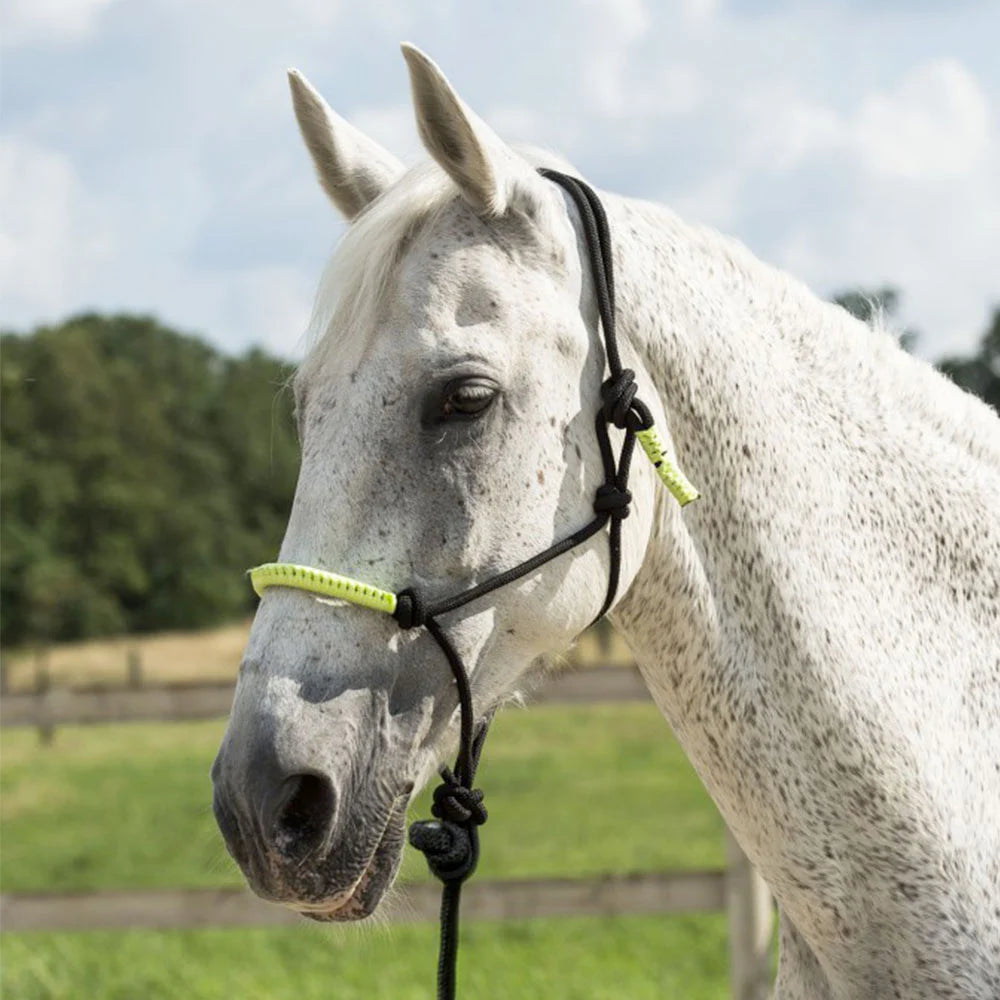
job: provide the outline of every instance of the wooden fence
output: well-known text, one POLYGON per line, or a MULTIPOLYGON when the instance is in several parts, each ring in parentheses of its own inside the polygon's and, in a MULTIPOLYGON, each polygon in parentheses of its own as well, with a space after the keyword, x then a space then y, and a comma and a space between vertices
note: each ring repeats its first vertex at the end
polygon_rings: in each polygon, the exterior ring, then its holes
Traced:
MULTIPOLYGON (((725 911, 730 919, 730 979, 732 1000, 763 1000, 770 995, 770 950, 773 921, 770 894, 732 838, 728 836, 728 867, 724 870, 607 875, 595 878, 470 881, 463 894, 463 920, 504 920, 575 916, 603 917, 725 911)), ((162 930, 212 926, 269 926, 299 923, 304 919, 289 909, 262 901, 243 889, 164 889, 76 893, 10 894, 0 895, 0 927, 7 932, 150 928, 162 930)), ((393 923, 436 922, 441 895, 437 884, 423 883, 398 886, 383 917, 393 923)))
MULTIPOLYGON (((602 916, 723 911, 728 915, 731 994, 734 1000, 765 1000, 771 990, 770 950, 774 913, 768 889, 732 837, 727 834, 727 868, 718 871, 649 873, 581 879, 549 879, 469 882, 463 902, 463 919, 521 919, 560 916, 602 916)), ((267 903, 242 890, 171 890, 22 894, 0 895, 0 925, 6 931, 270 925, 292 923, 303 919, 287 909, 267 903)), ((0 702, 0 723, 5 726, 36 726, 44 740, 50 740, 57 725, 217 718, 228 714, 234 692, 231 683, 82 690, 47 688, 31 693, 5 694, 0 702)), ((533 703, 588 703, 645 699, 649 696, 636 671, 620 667, 598 667, 554 675, 531 699, 533 703)), ((439 898, 435 884, 402 885, 388 915, 389 920, 406 922, 436 920, 439 898)))
MULTIPOLYGON (((472 879, 463 890, 462 919, 479 920, 529 919, 538 917, 639 915, 720 911, 726 906, 726 872, 718 871, 609 875, 593 878, 484 881, 472 879)), ((301 923, 302 918, 290 909, 264 901, 241 889, 167 889, 76 893, 21 894, 0 896, 0 922, 7 931, 137 928, 173 929, 206 926, 262 926, 301 923)), ((397 884, 382 916, 392 923, 431 922, 439 919, 440 889, 438 883, 397 884)))
MULTIPOLYGON (((47 687, 40 691, 6 694, 0 701, 0 723, 4 726, 32 726, 49 730, 58 725, 145 721, 171 721, 221 718, 228 715, 233 697, 233 683, 84 689, 63 689, 47 687)), ((648 692, 636 671, 626 668, 608 666, 556 674, 530 698, 532 703, 586 703, 642 700, 648 698, 648 692)))

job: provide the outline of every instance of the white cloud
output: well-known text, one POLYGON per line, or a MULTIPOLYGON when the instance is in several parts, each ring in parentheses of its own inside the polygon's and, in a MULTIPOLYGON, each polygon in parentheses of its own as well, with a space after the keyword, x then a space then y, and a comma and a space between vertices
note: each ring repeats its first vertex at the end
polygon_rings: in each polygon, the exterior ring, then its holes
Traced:
POLYGON ((715 16, 719 5, 718 0, 682 0, 682 7, 684 15, 689 21, 696 22, 705 21, 709 20, 715 16))
POLYGON ((862 284, 870 288, 889 283, 904 292, 901 323, 914 326, 923 334, 917 350, 928 358, 967 351, 984 328, 989 307, 1000 303, 1000 255, 995 238, 1000 229, 1000 191, 986 174, 973 176, 964 185, 919 191, 882 180, 858 191, 851 200, 840 200, 824 218, 790 225, 773 247, 772 258, 823 293, 862 284), (914 217, 919 217, 921 239, 914 239, 914 217))
POLYGON ((708 84, 703 74, 693 66, 679 59, 654 61, 652 65, 643 65, 641 71, 634 70, 625 83, 628 93, 627 99, 620 109, 630 118, 641 116, 655 120, 672 116, 692 113, 704 102, 708 91, 708 84))
POLYGON ((364 106, 352 111, 349 116, 353 125, 406 163, 411 163, 424 156, 424 150, 417 134, 412 103, 408 102, 381 106, 364 106))
POLYGON ((25 141, 6 137, 0 144, 0 295, 8 317, 36 314, 49 317, 77 306, 86 297, 89 282, 113 249, 113 235, 104 227, 99 209, 90 203, 67 157, 25 141))
MULTIPOLYGON (((248 268, 222 276, 217 284, 216 305, 220 321, 225 317, 228 326, 235 319, 243 337, 251 342, 264 345, 277 354, 287 357, 300 355, 304 336, 310 316, 314 281, 295 268, 282 266, 248 268)), ((231 344, 231 348, 238 348, 240 344, 231 344)))
POLYGON ((285 4, 293 13, 301 16, 317 27, 324 28, 332 28, 342 16, 343 4, 337 0, 285 0, 285 4))
POLYGON ((165 0, 140 4, 111 0, 10 0, 7 6, 4 127, 15 138, 4 159, 4 236, 0 248, 5 320, 24 325, 81 307, 149 309, 236 350, 254 339, 290 352, 311 305, 312 290, 340 225, 318 189, 291 115, 283 70, 299 64, 339 112, 406 160, 421 157, 397 41, 409 36, 436 58, 472 106, 508 141, 534 143, 563 153, 603 188, 664 199, 688 218, 734 232, 761 256, 804 276, 821 294, 854 282, 899 284, 913 321, 944 341, 977 333, 988 296, 1000 294, 995 234, 1000 228, 997 102, 1000 74, 982 42, 1000 29, 979 4, 919 20, 884 5, 719 3, 715 0, 558 0, 476 5, 453 0, 372 0, 360 6, 337 0, 165 0))
POLYGON ((740 169, 734 166, 708 175, 689 187, 682 193, 670 199, 671 207, 684 219, 709 225, 721 231, 731 230, 739 213, 743 180, 743 175, 740 169))
POLYGON ((629 39, 640 37, 647 32, 651 24, 651 17, 644 0, 583 0, 581 13, 584 18, 592 18, 594 23, 604 30, 609 30, 629 39))
POLYGON ((821 252, 842 276, 840 285, 857 282, 894 284, 904 292, 904 318, 925 332, 919 348, 928 357, 969 349, 973 336, 981 332, 990 303, 1000 299, 1000 251, 995 238, 1000 229, 1000 139, 993 130, 989 102, 967 68, 954 60, 935 60, 914 67, 893 88, 869 95, 843 124, 843 146, 859 167, 846 194, 807 234, 804 226, 795 237, 800 251, 789 256, 790 267, 819 274, 814 264, 809 268, 802 257, 821 252))
POLYGON ((582 80, 585 97, 593 108, 604 114, 619 115, 628 113, 634 96, 626 83, 633 49, 647 34, 651 25, 651 18, 643 0, 585 0, 581 17, 586 26, 585 35, 594 37, 584 39, 586 58, 582 80))
POLYGON ((841 108, 795 88, 785 79, 755 81, 718 110, 718 101, 706 100, 705 109, 714 114, 705 129, 726 135, 725 154, 712 156, 705 171, 662 193, 683 216, 738 234, 757 254, 807 281, 820 295, 854 286, 895 285, 903 294, 902 322, 922 330, 921 352, 930 357, 967 350, 981 331, 990 305, 1000 299, 1000 182, 1000 141, 989 100, 969 68, 953 59, 921 62, 841 108))
POLYGON ((744 104, 748 114, 753 114, 753 137, 751 143, 754 161, 762 166, 777 171, 788 171, 802 166, 815 158, 829 154, 844 146, 847 140, 847 131, 841 118, 828 107, 805 100, 783 87, 762 93, 754 91, 746 97, 744 104))
POLYGON ((873 94, 865 100, 855 120, 855 135, 859 151, 869 169, 882 174, 908 179, 956 179, 966 175, 982 163, 990 138, 991 121, 988 101, 967 69, 956 60, 935 60, 917 67, 891 91, 873 94))
POLYGON ((817 158, 841 154, 875 174, 912 180, 952 180, 970 174, 982 164, 991 140, 991 114, 988 100, 967 68, 955 60, 934 60, 914 67, 894 87, 865 95, 854 111, 838 112, 829 105, 797 94, 789 83, 754 85, 736 99, 740 114, 749 124, 744 152, 748 165, 766 165, 775 170, 790 170, 817 158))
POLYGON ((71 42, 81 40, 91 33, 103 11, 120 0, 5 0, 0 11, 5 45, 16 45, 40 41, 71 42))

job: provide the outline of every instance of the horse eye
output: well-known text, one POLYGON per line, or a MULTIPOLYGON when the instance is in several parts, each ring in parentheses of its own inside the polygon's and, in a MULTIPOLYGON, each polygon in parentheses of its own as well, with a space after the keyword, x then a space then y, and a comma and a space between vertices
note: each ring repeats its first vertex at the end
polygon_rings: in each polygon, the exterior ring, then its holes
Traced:
POLYGON ((489 408, 498 394, 498 388, 494 382, 480 378, 473 378, 450 384, 446 388, 441 406, 441 419, 479 416, 489 408))

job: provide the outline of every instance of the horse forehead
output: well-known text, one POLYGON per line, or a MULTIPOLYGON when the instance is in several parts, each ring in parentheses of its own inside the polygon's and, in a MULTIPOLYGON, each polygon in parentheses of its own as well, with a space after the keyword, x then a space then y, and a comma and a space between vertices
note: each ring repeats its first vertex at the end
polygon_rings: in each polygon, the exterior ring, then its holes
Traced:
POLYGON ((456 206, 420 233, 402 260, 398 286, 402 303, 411 315, 450 313, 460 326, 473 325, 478 321, 496 320, 521 311, 526 302, 537 303, 548 289, 555 291, 553 276, 537 266, 538 240, 524 226, 479 218, 466 207, 456 206), (473 314, 462 317, 463 310, 473 314))
MULTIPOLYGON (((412 360, 430 357, 441 365, 471 354, 492 360, 501 370, 508 370, 529 358, 522 346, 529 340, 537 349, 538 330, 547 330, 563 339, 561 331, 569 324, 557 321, 556 294, 545 276, 528 272, 510 276, 504 272, 496 256, 471 249, 469 258, 444 264, 442 272, 426 272, 423 279, 416 278, 396 303, 394 322, 389 325, 395 330, 395 350, 412 360)), ((569 305, 564 304, 568 317, 571 312, 569 305)))
POLYGON ((446 253, 433 252, 413 255, 405 261, 398 284, 401 300, 412 313, 421 309, 454 309, 458 301, 472 289, 490 293, 496 300, 502 286, 500 261, 485 247, 464 246, 454 248, 446 253))

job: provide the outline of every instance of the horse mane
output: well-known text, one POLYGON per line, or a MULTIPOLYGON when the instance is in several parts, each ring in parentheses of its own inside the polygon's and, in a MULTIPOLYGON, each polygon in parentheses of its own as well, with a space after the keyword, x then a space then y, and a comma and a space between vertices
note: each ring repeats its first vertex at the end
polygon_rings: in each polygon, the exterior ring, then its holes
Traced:
POLYGON ((322 273, 306 335, 307 352, 300 368, 305 371, 333 352, 361 357, 375 331, 374 314, 397 269, 404 250, 418 230, 434 219, 457 194, 457 190, 444 172, 431 160, 412 167, 393 185, 362 211, 347 229, 322 273))
MULTIPOLYGON (((661 203, 630 200, 633 207, 656 218, 667 239, 679 240, 712 258, 714 267, 731 270, 739 283, 770 299, 771 308, 783 313, 784 326, 797 330, 803 340, 790 348, 818 374, 842 369, 848 357, 868 371, 868 375, 851 384, 855 396, 882 396, 882 403, 899 408, 898 417, 921 423, 993 468, 1000 468, 1000 446, 995 415, 981 401, 944 379, 929 364, 898 350, 898 337, 884 314, 876 313, 869 324, 856 319, 839 306, 824 301, 797 278, 758 259, 742 242, 705 225, 687 223, 661 203)), ((395 184, 372 202, 349 226, 322 273, 306 335, 306 353, 299 371, 306 376, 326 359, 335 358, 343 367, 355 367, 372 343, 378 329, 378 314, 407 248, 420 231, 433 224, 460 196, 456 185, 432 159, 411 167, 395 184)), ((548 166, 580 176, 568 162, 547 150, 521 146, 517 150, 533 166, 548 166)))
POLYGON ((705 225, 684 221, 671 209, 658 202, 630 202, 654 220, 667 241, 682 242, 688 251, 711 259, 711 271, 729 271, 731 288, 740 288, 766 312, 765 325, 784 341, 787 359, 811 387, 837 399, 845 412, 864 411, 882 423, 906 423, 924 428, 929 439, 945 440, 994 471, 1000 470, 1000 423, 991 407, 941 374, 931 363, 900 349, 900 334, 883 310, 875 310, 868 323, 857 318, 839 305, 823 299, 799 278, 759 258, 739 240, 705 225))

